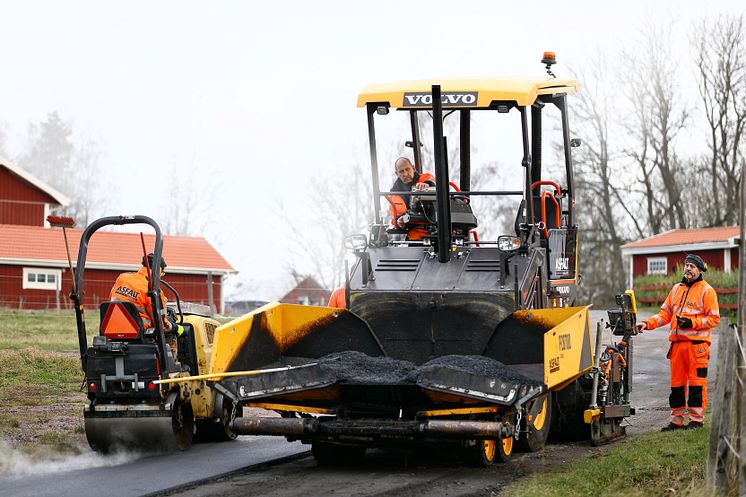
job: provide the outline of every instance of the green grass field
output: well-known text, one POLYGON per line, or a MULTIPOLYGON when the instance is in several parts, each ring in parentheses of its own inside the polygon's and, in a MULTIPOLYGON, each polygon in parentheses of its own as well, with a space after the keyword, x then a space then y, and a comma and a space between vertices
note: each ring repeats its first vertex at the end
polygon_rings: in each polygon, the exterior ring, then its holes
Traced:
MULTIPOLYGON (((73 311, 48 312, 44 311, 20 311, 0 309, 0 350, 6 349, 21 350, 32 348, 54 351, 70 351, 74 352, 78 350, 78 341, 75 320, 75 315, 73 311)), ((98 315, 92 317, 98 325, 98 315)))
MULTIPOLYGON (((80 389, 83 378, 80 362, 74 312, 13 311, 1 309, 0 314, 0 440, 10 449, 41 457, 50 451, 63 452, 75 452, 87 449, 82 427, 82 411, 86 396, 80 389)), ((0 455, 0 474, 3 467, 3 459, 0 455)))
POLYGON ((524 479, 509 487, 503 495, 507 497, 581 497, 589 496, 620 497, 698 496, 705 495, 705 472, 709 430, 707 424, 704 429, 662 433, 658 431, 646 433, 637 438, 618 443, 607 452, 598 456, 576 461, 524 479))

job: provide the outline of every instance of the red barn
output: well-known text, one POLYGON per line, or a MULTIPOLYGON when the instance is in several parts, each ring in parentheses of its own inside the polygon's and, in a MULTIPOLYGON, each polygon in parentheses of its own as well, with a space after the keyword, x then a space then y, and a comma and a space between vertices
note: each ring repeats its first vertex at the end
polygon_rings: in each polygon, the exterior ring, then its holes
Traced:
POLYGON ((328 302, 331 292, 320 285, 314 278, 309 276, 305 278, 299 283, 289 292, 280 299, 281 303, 321 306, 325 306, 328 302))
POLYGON ((39 226, 48 226, 46 219, 52 208, 69 205, 70 201, 67 197, 20 168, 0 156, 0 224, 39 226))
MULTIPOLYGON (((68 296, 72 286, 62 230, 44 226, 45 217, 51 208, 69 203, 66 198, 29 174, 0 158, 0 229, 0 307, 41 309, 66 308, 72 306, 68 296)), ((222 314, 224 308, 223 279, 236 271, 205 238, 164 235, 164 258, 168 265, 164 279, 177 289, 182 300, 209 305, 222 314)), ((86 267, 84 305, 95 306, 108 299, 110 290, 117 276, 122 272, 136 271, 141 267, 142 249, 139 233, 99 231, 92 238, 89 245, 86 267)), ((83 229, 67 229, 67 234, 74 265, 83 229)), ((151 234, 144 234, 146 247, 153 248, 155 235, 151 234)), ((168 290, 164 290, 169 299, 173 298, 168 290)))
POLYGON ((710 266, 725 272, 729 272, 738 267, 738 252, 739 226, 728 227, 720 227, 672 230, 641 240, 627 244, 622 247, 622 256, 629 256, 629 288, 632 288, 632 282, 635 277, 648 274, 668 274, 674 271, 677 264, 682 265, 687 253, 696 253, 710 266))

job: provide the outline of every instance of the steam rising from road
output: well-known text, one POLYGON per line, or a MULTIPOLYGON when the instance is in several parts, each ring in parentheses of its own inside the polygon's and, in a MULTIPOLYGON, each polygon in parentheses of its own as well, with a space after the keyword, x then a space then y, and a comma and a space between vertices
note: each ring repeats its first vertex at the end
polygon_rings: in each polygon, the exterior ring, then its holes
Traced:
POLYGON ((63 454, 54 452, 27 454, 12 449, 5 444, 0 443, 0 476, 19 476, 48 474, 100 467, 121 465, 139 458, 141 454, 133 452, 108 455, 102 455, 91 451, 75 455, 63 454))

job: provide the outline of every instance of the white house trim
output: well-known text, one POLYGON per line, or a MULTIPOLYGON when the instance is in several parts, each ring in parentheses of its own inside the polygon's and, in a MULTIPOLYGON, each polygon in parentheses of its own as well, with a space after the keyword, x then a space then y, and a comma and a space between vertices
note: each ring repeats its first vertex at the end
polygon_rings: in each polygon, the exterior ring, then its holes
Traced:
POLYGON ((724 272, 729 273, 731 272, 731 251, 728 247, 723 250, 724 260, 724 272))
POLYGON ((710 242, 702 242, 698 243, 654 246, 626 248, 622 247, 622 255, 642 255, 677 252, 695 252, 701 250, 713 250, 731 248, 737 247, 733 238, 726 241, 710 242))

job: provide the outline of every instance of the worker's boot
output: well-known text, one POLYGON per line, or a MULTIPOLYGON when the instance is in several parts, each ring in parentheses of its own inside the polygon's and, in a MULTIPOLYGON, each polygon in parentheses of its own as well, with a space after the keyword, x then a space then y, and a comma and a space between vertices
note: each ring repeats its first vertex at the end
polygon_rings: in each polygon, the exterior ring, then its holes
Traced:
POLYGON ((680 425, 672 423, 669 423, 669 424, 661 429, 662 432, 665 432, 678 430, 682 430, 687 428, 686 425, 680 425))
POLYGON ((702 422, 694 421, 690 421, 687 427, 687 429, 699 429, 704 427, 702 426, 704 426, 702 422))

